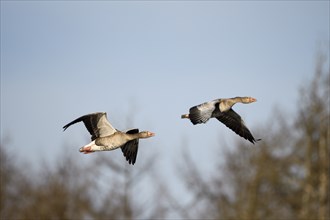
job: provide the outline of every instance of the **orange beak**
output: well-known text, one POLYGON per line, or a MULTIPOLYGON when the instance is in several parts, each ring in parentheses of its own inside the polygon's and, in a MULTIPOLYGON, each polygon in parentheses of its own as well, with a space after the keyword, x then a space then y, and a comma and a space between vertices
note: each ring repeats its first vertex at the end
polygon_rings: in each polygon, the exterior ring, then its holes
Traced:
POLYGON ((252 97, 250 97, 250 102, 256 102, 258 100, 252 97))

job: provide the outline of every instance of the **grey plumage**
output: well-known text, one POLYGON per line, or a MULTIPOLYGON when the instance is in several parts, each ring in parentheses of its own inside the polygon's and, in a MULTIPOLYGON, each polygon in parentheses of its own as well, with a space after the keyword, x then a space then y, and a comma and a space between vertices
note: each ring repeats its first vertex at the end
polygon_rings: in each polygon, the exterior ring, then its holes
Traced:
POLYGON ((236 98, 222 99, 218 99, 198 105, 194 106, 189 109, 189 114, 182 115, 181 118, 188 118, 194 125, 198 124, 205 123, 211 118, 215 118, 221 122, 237 134, 247 140, 254 144, 255 142, 261 139, 255 139, 249 130, 246 126, 240 115, 235 112, 232 108, 233 105, 239 102, 247 104, 256 101, 256 99, 249 97, 234 97, 236 98))
POLYGON ((121 147, 122 152, 129 164, 134 165, 136 161, 138 150, 139 138, 147 138, 155 135, 154 133, 146 131, 140 132, 139 133, 139 129, 131 129, 126 132, 122 132, 116 129, 111 125, 107 119, 105 112, 98 112, 96 113, 88 114, 80 117, 67 124, 63 127, 64 131, 70 126, 74 124, 79 122, 83 122, 85 126, 91 135, 92 142, 84 147, 80 148, 80 152, 89 153, 96 151, 102 151, 113 150, 121 147))

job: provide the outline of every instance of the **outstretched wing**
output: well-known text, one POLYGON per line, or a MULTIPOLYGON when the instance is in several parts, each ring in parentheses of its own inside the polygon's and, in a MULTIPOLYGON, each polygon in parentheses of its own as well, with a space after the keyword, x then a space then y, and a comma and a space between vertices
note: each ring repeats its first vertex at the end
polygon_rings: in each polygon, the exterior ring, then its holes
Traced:
POLYGON ((98 112, 96 113, 88 114, 80 117, 69 123, 62 128, 65 130, 70 126, 74 124, 79 122, 83 122, 85 126, 91 135, 92 137, 91 136, 92 141, 99 137, 104 137, 112 134, 116 132, 116 129, 112 127, 112 126, 107 119, 106 114, 105 112, 98 112))
MULTIPOLYGON (((135 139, 128 142, 122 146, 121 145, 121 149, 123 153, 123 154, 128 162, 130 164, 134 165, 136 161, 138 150, 139 139, 135 139)), ((126 133, 130 134, 139 133, 139 129, 133 129, 126 132, 126 133)))
POLYGON ((212 113, 216 110, 216 105, 219 101, 220 100, 215 100, 213 101, 204 103, 190 108, 189 113, 189 118, 191 122, 195 125, 196 124, 205 123, 212 117, 212 113))
POLYGON ((260 139, 256 140, 255 139, 249 130, 245 125, 244 121, 242 119, 239 114, 238 114, 232 109, 229 110, 225 112, 217 112, 217 119, 224 124, 233 131, 240 136, 248 140, 253 144, 260 139))

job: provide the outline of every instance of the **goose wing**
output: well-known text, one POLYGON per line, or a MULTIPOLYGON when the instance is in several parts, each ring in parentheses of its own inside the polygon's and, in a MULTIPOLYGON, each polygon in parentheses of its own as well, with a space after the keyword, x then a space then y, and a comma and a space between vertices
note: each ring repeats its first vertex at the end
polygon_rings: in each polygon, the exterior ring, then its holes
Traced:
POLYGON ((116 129, 112 127, 112 126, 107 119, 106 113, 104 112, 98 112, 96 113, 88 114, 80 117, 69 123, 62 128, 65 130, 70 126, 74 124, 79 122, 83 122, 85 126, 91 135, 92 137, 91 136, 92 141, 99 137, 103 137, 108 136, 115 133, 116 129))
POLYGON ((212 113, 216 110, 216 104, 220 102, 220 100, 213 100, 215 101, 206 102, 204 103, 190 108, 189 113, 189 118, 191 122, 195 125, 196 124, 205 123, 212 117, 212 113))
MULTIPOLYGON (((129 141, 121 147, 122 152, 129 164, 130 164, 134 165, 137 157, 138 149, 139 139, 136 139, 129 141)), ((133 129, 126 132, 126 133, 130 134, 139 133, 139 129, 133 129)))
POLYGON ((255 142, 259 140, 260 139, 256 140, 255 139, 249 130, 245 125, 244 121, 242 119, 239 114, 238 114, 232 109, 227 110, 229 111, 223 112, 217 112, 217 119, 224 124, 233 131, 240 136, 248 140, 252 143, 254 144, 255 142))

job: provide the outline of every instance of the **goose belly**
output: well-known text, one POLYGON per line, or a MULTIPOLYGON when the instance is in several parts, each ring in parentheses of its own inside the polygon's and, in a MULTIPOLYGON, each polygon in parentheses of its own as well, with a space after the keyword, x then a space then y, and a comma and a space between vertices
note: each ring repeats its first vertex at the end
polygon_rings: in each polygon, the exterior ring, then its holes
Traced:
POLYGON ((109 145, 105 146, 101 145, 95 145, 95 147, 93 147, 93 150, 96 151, 109 151, 117 149, 118 147, 113 145, 109 145))
POLYGON ((124 144, 125 142, 125 140, 121 140, 123 139, 116 135, 112 135, 111 138, 107 137, 102 137, 95 140, 95 147, 97 150, 95 151, 109 151, 114 150, 118 148, 124 144))

